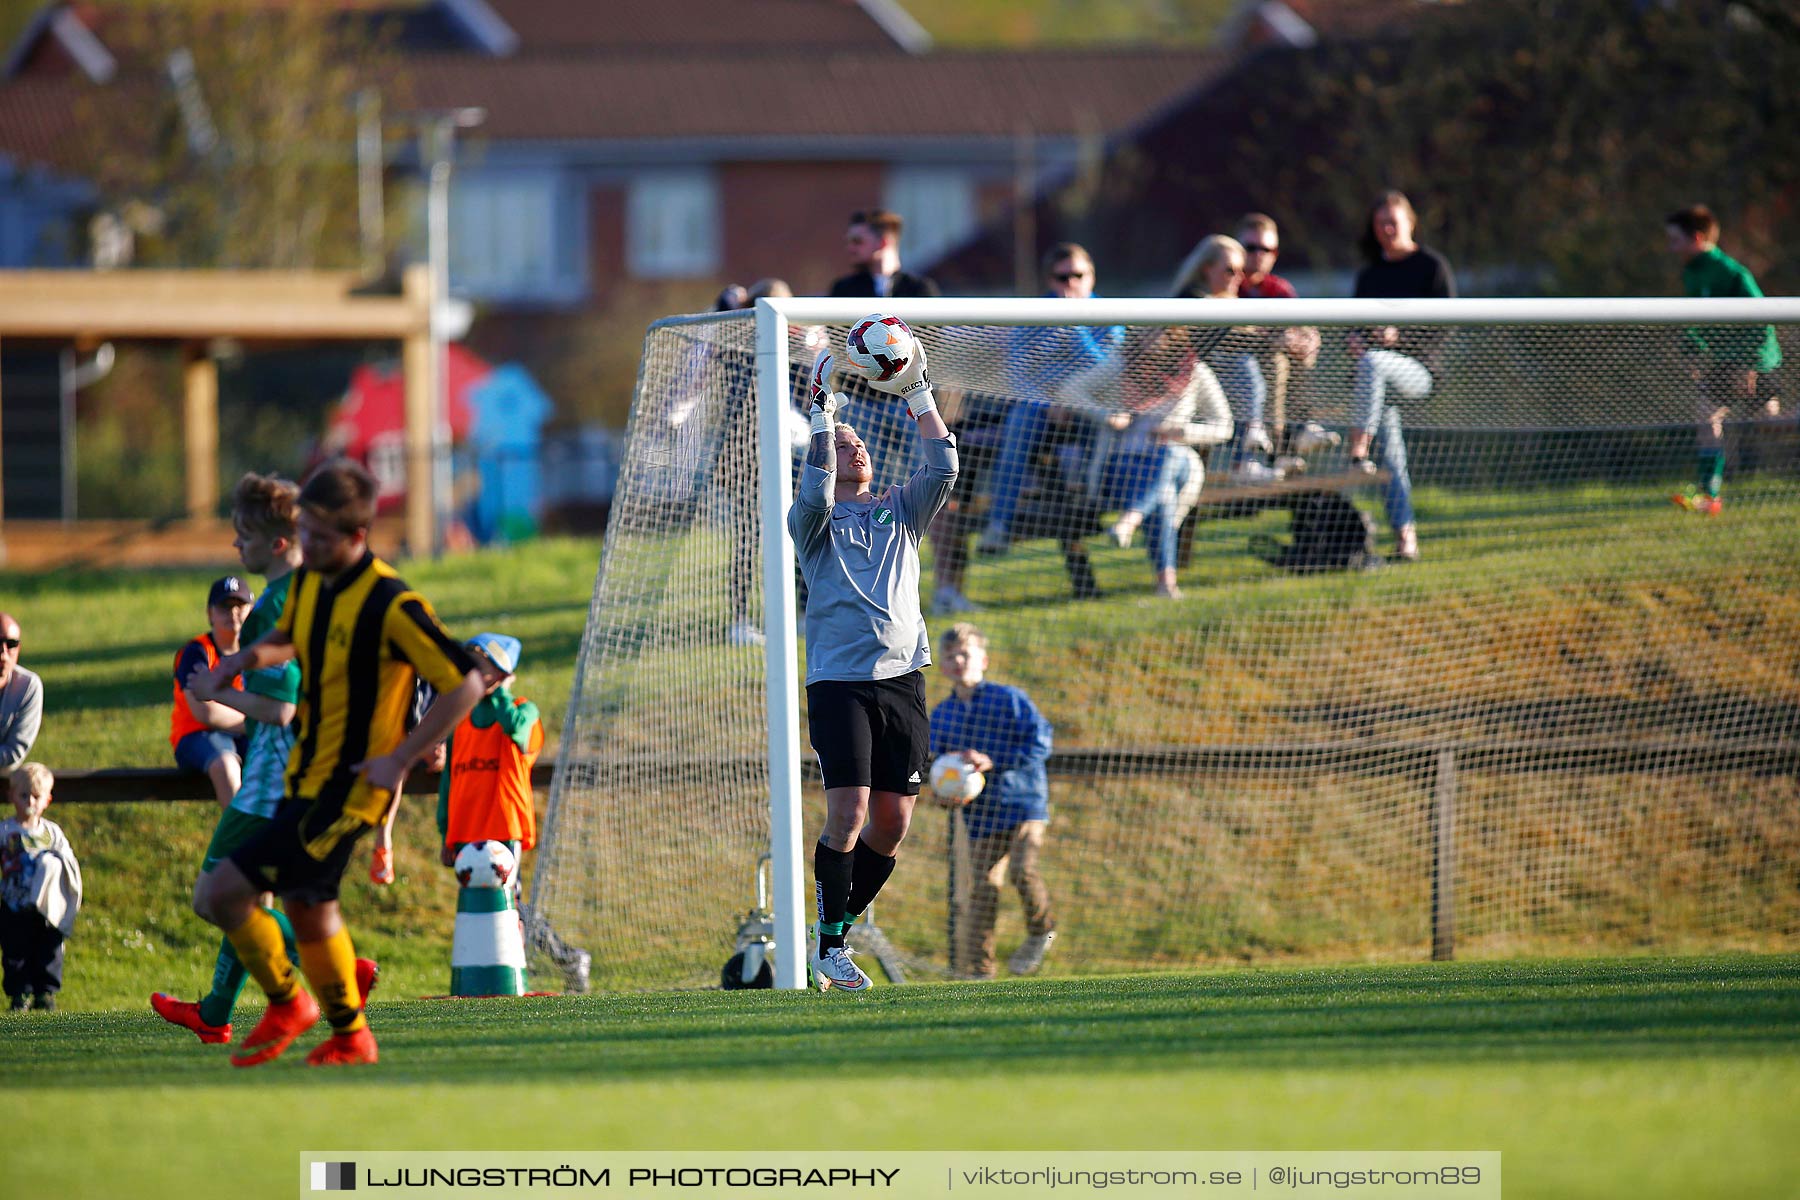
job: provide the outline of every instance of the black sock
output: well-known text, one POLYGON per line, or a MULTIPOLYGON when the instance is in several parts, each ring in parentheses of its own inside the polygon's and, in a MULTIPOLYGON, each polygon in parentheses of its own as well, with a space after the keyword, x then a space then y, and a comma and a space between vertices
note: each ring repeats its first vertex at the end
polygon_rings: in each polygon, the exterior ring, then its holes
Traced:
POLYGON ((863 913, 876 898, 895 868, 897 857, 880 854, 869 848, 866 842, 859 840, 852 851, 854 869, 847 904, 847 913, 857 915, 863 913))
POLYGON ((853 853, 834 850, 821 842, 815 846, 814 858, 815 890, 818 915, 819 945, 821 952, 844 944, 843 930, 847 902, 851 891, 854 857, 853 853))

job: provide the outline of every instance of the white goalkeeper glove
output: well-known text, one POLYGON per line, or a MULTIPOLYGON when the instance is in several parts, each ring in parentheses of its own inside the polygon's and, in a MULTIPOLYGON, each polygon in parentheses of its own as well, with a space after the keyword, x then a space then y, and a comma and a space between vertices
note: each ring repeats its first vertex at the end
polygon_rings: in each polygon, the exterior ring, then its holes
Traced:
POLYGON ((843 393, 833 391, 831 385, 834 373, 834 356, 829 352, 822 352, 817 356, 809 383, 810 407, 810 434, 824 433, 831 434, 835 426, 835 414, 848 399, 843 393))
POLYGON ((927 372, 928 363, 925 347, 916 334, 912 334, 916 352, 912 359, 900 373, 885 381, 870 380, 869 384, 873 389, 900 397, 905 402, 909 416, 917 420, 928 412, 936 412, 931 381, 927 372))

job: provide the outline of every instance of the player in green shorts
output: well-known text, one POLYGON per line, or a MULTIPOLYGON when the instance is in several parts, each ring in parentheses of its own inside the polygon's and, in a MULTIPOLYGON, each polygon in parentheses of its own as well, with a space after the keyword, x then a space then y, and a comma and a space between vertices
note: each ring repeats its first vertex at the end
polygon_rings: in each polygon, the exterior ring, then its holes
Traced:
MULTIPOLYGON (((299 699, 300 671, 297 662, 246 674, 243 690, 191 687, 196 699, 216 701, 245 713, 248 739, 240 787, 219 819, 202 865, 202 877, 268 824, 284 794, 287 762, 296 738, 292 724, 299 699)), ((301 554, 296 531, 298 486, 287 480, 250 473, 241 478, 234 493, 235 545, 246 570, 265 576, 267 585, 242 625, 240 644, 249 645, 273 628, 281 616, 301 554)), ((229 940, 222 937, 210 992, 199 1002, 186 1002, 160 992, 151 996, 151 1007, 166 1020, 193 1031, 204 1044, 231 1041, 231 1012, 248 976, 229 940)), ((366 998, 379 972, 373 960, 357 960, 357 983, 366 998)), ((265 902, 264 906, 279 924, 290 954, 294 952, 294 934, 285 916, 265 902)))

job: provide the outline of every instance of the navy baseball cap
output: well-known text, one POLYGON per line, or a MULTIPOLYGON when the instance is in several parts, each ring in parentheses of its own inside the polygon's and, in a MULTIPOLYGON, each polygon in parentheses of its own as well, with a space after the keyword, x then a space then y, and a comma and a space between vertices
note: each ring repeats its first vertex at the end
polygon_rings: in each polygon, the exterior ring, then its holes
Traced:
POLYGON ((519 640, 510 636, 485 631, 466 641, 466 646, 481 652, 507 675, 515 673, 522 650, 522 646, 519 640))
POLYGON ((234 575, 229 575, 216 580, 210 587, 207 603, 209 607, 223 606, 233 604, 250 604, 254 602, 254 595, 240 578, 234 575))

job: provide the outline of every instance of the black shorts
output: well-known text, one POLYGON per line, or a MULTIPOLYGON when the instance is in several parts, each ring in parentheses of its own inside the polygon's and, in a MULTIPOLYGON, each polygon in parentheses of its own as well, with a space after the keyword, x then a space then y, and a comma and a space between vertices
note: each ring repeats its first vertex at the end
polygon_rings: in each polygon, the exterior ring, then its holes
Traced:
POLYGON ((230 860, 259 888, 309 904, 320 904, 337 900, 344 871, 361 836, 376 827, 355 812, 346 811, 346 803, 361 811, 392 797, 359 778, 350 789, 334 789, 314 799, 286 796, 267 826, 230 854, 230 860))
POLYGON ((919 794, 929 769, 929 727, 923 673, 916 670, 900 677, 876 681, 821 681, 808 686, 809 733, 827 789, 857 786, 906 795, 919 794))

